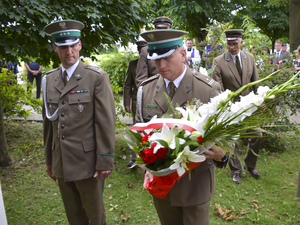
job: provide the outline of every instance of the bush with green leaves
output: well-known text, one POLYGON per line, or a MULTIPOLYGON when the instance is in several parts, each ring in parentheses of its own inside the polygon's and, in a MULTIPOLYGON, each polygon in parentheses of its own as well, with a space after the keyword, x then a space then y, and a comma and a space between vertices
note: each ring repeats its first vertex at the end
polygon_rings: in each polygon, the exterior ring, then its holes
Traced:
POLYGON ((38 99, 33 98, 30 93, 27 93, 25 89, 20 85, 18 84, 16 78, 15 80, 15 75, 10 72, 7 71, 7 69, 3 68, 0 74, 0 91, 2 102, 2 108, 3 108, 5 112, 7 117, 14 116, 23 117, 27 118, 30 114, 29 110, 25 110, 23 107, 25 104, 30 105, 33 109, 37 111, 41 111, 42 101, 38 99))
POLYGON ((109 76, 111 84, 116 87, 123 87, 127 70, 129 62, 134 59, 138 58, 137 53, 129 52, 120 52, 118 53, 108 54, 104 55, 99 62, 99 64, 100 68, 104 70, 109 76))

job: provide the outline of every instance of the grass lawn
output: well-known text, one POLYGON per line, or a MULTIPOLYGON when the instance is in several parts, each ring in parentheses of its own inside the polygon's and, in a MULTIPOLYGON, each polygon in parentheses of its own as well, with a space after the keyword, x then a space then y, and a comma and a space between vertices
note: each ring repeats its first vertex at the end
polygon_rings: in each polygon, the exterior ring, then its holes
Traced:
MULTIPOLYGON (((216 169, 217 188, 214 196, 211 201, 210 225, 224 224, 236 224, 240 225, 255 224, 269 225, 300 224, 300 208, 296 205, 299 200, 295 195, 297 186, 298 168, 300 164, 300 150, 291 150, 280 153, 272 153, 262 150, 259 157, 257 168, 261 174, 261 178, 257 180, 252 178, 248 173, 242 174, 242 181, 239 185, 232 182, 232 175, 228 166, 224 169, 216 169), (230 214, 236 218, 231 221, 226 221, 214 214, 215 204, 220 204, 221 208, 225 207, 230 211, 233 207, 235 211, 230 214)), ((50 179, 45 170, 43 146, 43 139, 42 124, 35 122, 23 122, 17 123, 11 122, 6 125, 6 132, 10 156, 13 160, 12 166, 2 169, 1 181, 6 214, 9 225, 38 224, 68 224, 57 184, 50 179)), ((128 170, 126 166, 129 159, 129 150, 121 139, 125 130, 119 129, 117 135, 115 165, 116 169, 106 181, 105 185, 104 198, 108 225, 127 224, 141 225, 148 224, 160 224, 156 214, 151 195, 142 187, 143 177, 142 169, 128 170)))

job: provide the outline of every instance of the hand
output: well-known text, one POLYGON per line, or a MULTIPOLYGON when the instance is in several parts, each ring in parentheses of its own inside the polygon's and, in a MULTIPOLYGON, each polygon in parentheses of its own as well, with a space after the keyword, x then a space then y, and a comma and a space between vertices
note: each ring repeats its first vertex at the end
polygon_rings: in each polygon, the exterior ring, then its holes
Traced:
POLYGON ((98 178, 97 177, 102 180, 104 180, 113 172, 109 170, 108 171, 96 170, 95 175, 94 173, 94 178, 98 178))
POLYGON ((46 172, 48 173, 49 177, 55 181, 56 181, 56 177, 53 175, 52 168, 52 164, 48 165, 46 165, 46 172))
POLYGON ((215 145, 213 146, 212 147, 212 148, 204 152, 203 154, 207 159, 211 159, 220 160, 226 155, 226 151, 221 148, 220 146, 215 145))
POLYGON ((130 113, 130 106, 125 106, 125 108, 126 112, 130 113))
POLYGON ((143 187, 146 189, 146 185, 148 181, 152 181, 153 180, 153 176, 150 172, 146 171, 144 179, 143 187))

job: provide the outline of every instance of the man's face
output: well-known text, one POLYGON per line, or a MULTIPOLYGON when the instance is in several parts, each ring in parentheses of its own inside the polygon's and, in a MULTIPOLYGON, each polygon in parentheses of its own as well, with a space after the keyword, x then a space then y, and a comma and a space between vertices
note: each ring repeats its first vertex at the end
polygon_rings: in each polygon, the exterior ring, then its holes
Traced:
POLYGON ((187 40, 186 43, 186 47, 188 48, 192 48, 193 47, 193 43, 192 40, 187 40))
POLYGON ((173 54, 168 57, 161 59, 156 60, 154 61, 157 68, 162 77, 168 79, 168 80, 173 81, 183 73, 184 69, 184 65, 186 54, 185 50, 181 47, 179 48, 177 48, 173 54))
POLYGON ((159 23, 155 25, 155 30, 166 29, 171 29, 171 28, 170 24, 166 23, 159 23))
POLYGON ((61 47, 55 46, 53 43, 54 50, 58 55, 63 66, 63 67, 67 69, 73 65, 78 61, 79 57, 79 52, 81 49, 81 41, 78 41, 80 42, 76 44, 71 46, 59 46, 61 47))
POLYGON ((227 48, 229 52, 233 55, 235 55, 239 53, 242 45, 243 41, 242 39, 238 39, 234 40, 227 40, 227 48))
POLYGON ((287 50, 287 46, 282 46, 282 51, 286 51, 287 50))
POLYGON ((281 49, 282 47, 282 44, 281 43, 277 43, 276 41, 275 46, 275 48, 278 53, 281 49))

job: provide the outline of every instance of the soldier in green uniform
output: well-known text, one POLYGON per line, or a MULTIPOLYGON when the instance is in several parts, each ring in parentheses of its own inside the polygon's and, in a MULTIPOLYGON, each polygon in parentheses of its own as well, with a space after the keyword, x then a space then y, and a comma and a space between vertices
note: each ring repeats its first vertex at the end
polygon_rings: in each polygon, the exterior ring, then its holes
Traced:
MULTIPOLYGON (((242 37, 243 33, 243 29, 234 29, 225 31, 227 47, 229 50, 214 59, 213 64, 216 66, 212 74, 212 78, 216 80, 220 84, 223 91, 227 89, 233 91, 237 91, 241 87, 251 82, 258 80, 259 78, 254 58, 251 53, 245 52, 240 50, 243 43, 242 37)), ((255 168, 260 147, 262 133, 258 131, 254 131, 257 133, 253 133, 253 138, 249 138, 246 140, 244 140, 245 144, 248 148, 247 151, 247 155, 244 161, 248 171, 255 178, 260 177, 260 174, 255 168)), ((241 176, 242 168, 239 159, 235 156, 229 163, 231 170, 233 174, 233 181, 237 183, 241 182, 241 176)), ((255 85, 252 87, 247 89, 241 93, 241 96, 247 95, 252 91, 256 92, 259 85, 255 85)), ((237 153, 239 152, 239 146, 236 145, 237 153)), ((239 100, 239 96, 235 97, 235 101, 239 100)))
MULTIPOLYGON (((132 112, 133 122, 133 124, 135 124, 136 104, 136 96, 137 92, 136 79, 136 72, 138 59, 137 59, 130 61, 128 67, 124 83, 123 94, 123 102, 125 109, 128 113, 132 112)), ((136 154, 135 152, 131 150, 130 156, 130 160, 127 166, 128 166, 129 169, 132 169, 136 167, 136 154)), ((136 42, 139 54, 141 54, 142 49, 147 46, 147 42, 143 39, 142 38, 136 42)))
MULTIPOLYGON (((160 118, 164 113, 168 113, 168 107, 163 96, 164 92, 168 93, 174 105, 184 106, 195 98, 200 99, 203 103, 207 103, 213 97, 219 94, 221 89, 219 84, 209 77, 201 74, 192 72, 185 64, 186 56, 186 52, 183 47, 182 36, 188 33, 187 32, 176 30, 155 30, 142 33, 141 36, 147 41, 148 47, 148 58, 154 61, 159 73, 142 82, 139 88, 137 96, 137 109, 136 122, 146 122, 156 115, 160 118)), ((209 224, 209 210, 210 200, 213 195, 215 188, 215 174, 214 159, 221 159, 219 166, 222 167, 226 165, 227 159, 225 151, 215 145, 213 148, 204 153, 207 158, 205 162, 190 172, 191 180, 188 175, 182 178, 177 182, 169 193, 162 199, 153 196, 155 207, 162 225, 198 225, 209 224)), ((146 171, 144 181, 144 185, 147 181, 152 179, 152 174, 146 171)))
POLYGON ((84 26, 81 22, 70 20, 64 20, 51 23, 44 28, 45 32, 51 35, 54 50, 59 56, 62 66, 49 72, 43 77, 43 93, 44 139, 46 162, 46 170, 49 176, 55 181, 57 180, 65 208, 68 220, 71 225, 101 225, 106 224, 104 207, 102 198, 105 179, 109 176, 114 168, 115 121, 115 106, 108 75, 98 67, 86 65, 79 60, 79 52, 81 48, 80 33, 84 26))

